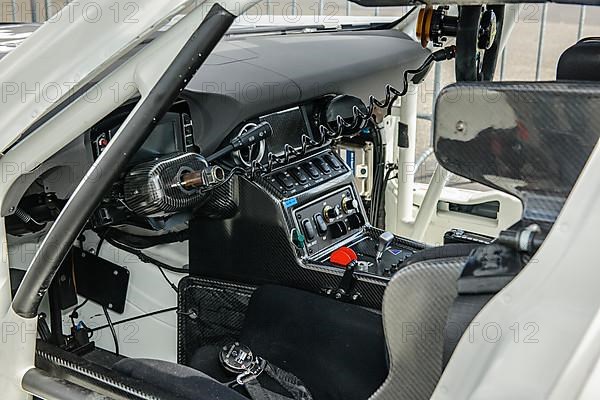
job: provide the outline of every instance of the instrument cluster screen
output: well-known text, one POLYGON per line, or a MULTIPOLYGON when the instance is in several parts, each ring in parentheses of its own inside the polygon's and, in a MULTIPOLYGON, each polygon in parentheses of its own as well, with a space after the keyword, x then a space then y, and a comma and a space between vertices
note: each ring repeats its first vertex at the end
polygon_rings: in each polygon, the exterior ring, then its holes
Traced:
POLYGON ((306 135, 312 138, 308 120, 303 109, 299 107, 293 108, 260 117, 260 122, 266 121, 270 123, 273 130, 273 135, 267 141, 267 147, 269 151, 277 155, 281 155, 284 151, 285 143, 297 148, 302 146, 302 136, 306 135))
POLYGON ((132 164, 136 164, 154 159, 163 155, 174 153, 182 150, 182 142, 183 134, 180 114, 176 113, 167 113, 154 129, 131 161, 132 164))
MULTIPOLYGON (((188 116, 177 112, 168 112, 159 122, 135 155, 131 159, 130 164, 134 165, 154 159, 161 156, 173 153, 186 151, 186 138, 192 134, 186 131, 185 121, 183 121, 182 115, 188 116)), ((91 133, 92 148, 94 153, 94 157, 97 158, 120 128, 122 122, 120 120, 116 125, 112 125, 109 129, 101 129, 91 133)))

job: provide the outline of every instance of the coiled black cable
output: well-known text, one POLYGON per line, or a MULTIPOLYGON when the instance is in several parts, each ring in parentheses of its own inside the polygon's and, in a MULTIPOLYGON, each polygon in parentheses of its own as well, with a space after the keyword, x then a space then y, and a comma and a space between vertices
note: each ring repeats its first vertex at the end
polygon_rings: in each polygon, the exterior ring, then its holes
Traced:
POLYGON ((456 51, 455 46, 449 46, 428 55, 418 68, 404 71, 402 91, 397 89, 390 85, 385 86, 385 98, 381 101, 372 96, 369 97, 369 102, 365 112, 355 105, 353 109, 353 117, 348 121, 338 114, 336 118, 336 128, 334 129, 323 124, 319 125, 318 129, 320 137, 316 140, 305 134, 301 136, 301 147, 296 148, 288 144, 285 145, 283 153, 279 155, 268 152, 266 165, 261 164, 257 159, 252 161, 249 175, 252 177, 259 173, 268 173, 278 166, 288 164, 292 159, 306 155, 312 149, 321 147, 327 143, 341 137, 344 131, 356 131, 366 127, 369 122, 374 120, 374 112, 376 108, 383 109, 389 116, 393 104, 398 98, 403 96, 407 93, 409 85, 409 75, 416 76, 426 71, 433 62, 448 60, 454 57, 456 51))
POLYGON ((374 124, 373 125, 372 133, 373 145, 373 158, 374 168, 373 185, 370 208, 370 216, 369 218, 372 224, 377 227, 383 229, 385 222, 381 220, 382 198, 385 188, 383 178, 384 180, 385 159, 383 137, 381 130, 374 124))

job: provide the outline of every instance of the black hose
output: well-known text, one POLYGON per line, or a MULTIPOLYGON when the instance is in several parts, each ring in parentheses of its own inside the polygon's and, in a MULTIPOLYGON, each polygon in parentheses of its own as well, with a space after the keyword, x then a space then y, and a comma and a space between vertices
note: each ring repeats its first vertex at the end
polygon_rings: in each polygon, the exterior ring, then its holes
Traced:
POLYGON ((71 320, 72 324, 74 327, 76 326, 75 321, 76 318, 78 318, 78 314, 77 311, 87 304, 89 300, 89 299, 86 298, 83 302, 75 307, 69 316, 69 317, 71 320))
POLYGON ((374 154, 374 163, 375 167, 373 179, 373 185, 371 201, 371 209, 370 218, 372 223, 377 227, 382 228, 380 219, 381 209, 381 201, 383 188, 384 162, 384 156, 383 142, 380 131, 376 126, 373 130, 374 154))
POLYGON ((387 188, 387 184, 390 179, 391 174, 396 168, 393 166, 387 169, 381 183, 381 188, 379 189, 380 193, 378 201, 378 212, 376 216, 375 222, 375 226, 381 229, 385 229, 385 219, 386 215, 385 210, 385 193, 387 188))
POLYGON ((172 232, 157 236, 143 236, 126 233, 114 228, 109 228, 104 235, 106 237, 117 241, 132 248, 143 249, 159 245, 185 241, 189 239, 189 230, 187 229, 177 232, 172 232))
POLYGON ((170 270, 172 272, 188 274, 189 270, 182 268, 173 267, 167 264, 153 258, 145 254, 140 250, 122 244, 117 241, 112 239, 108 239, 108 242, 115 247, 128 252, 136 256, 141 261, 145 263, 149 263, 155 265, 165 280, 174 291, 178 293, 177 287, 167 276, 164 269, 170 270))

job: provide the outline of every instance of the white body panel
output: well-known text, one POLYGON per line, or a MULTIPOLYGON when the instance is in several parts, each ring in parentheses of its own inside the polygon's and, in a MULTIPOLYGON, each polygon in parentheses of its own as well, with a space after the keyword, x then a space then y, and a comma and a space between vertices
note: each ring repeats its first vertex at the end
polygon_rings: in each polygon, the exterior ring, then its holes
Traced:
MULTIPOLYGON (((0 121, 0 150, 15 142, 27 128, 75 90, 88 82, 122 55, 166 22, 171 16, 183 12, 185 7, 191 6, 192 10, 163 34, 121 65, 88 91, 88 95, 80 97, 1 158, 3 166, 16 166, 10 174, 5 174, 0 190, 0 208, 8 190, 19 176, 32 170, 118 106, 138 93, 143 97, 150 91, 209 10, 209 5, 190 0, 165 2, 160 0, 147 0, 141 4, 136 24, 125 19, 111 18, 108 13, 93 23, 88 21, 85 14, 72 14, 74 18, 46 23, 14 51, 0 61, 0 81, 23 83, 25 88, 56 87, 60 96, 56 98, 41 95, 22 98, 16 94, 2 103, 3 117, 0 121), (70 86, 70 91, 63 90, 70 86)), ((34 333, 15 339, 15 334, 0 342, 0 381, 3 387, 3 399, 10 400, 24 399, 29 396, 20 388, 21 376, 33 366, 36 335, 34 333)), ((6 245, 7 241, 3 221, 0 226, 3 256, 0 262, 0 318, 1 326, 21 326, 35 332, 36 320, 28 320, 16 316, 10 307, 9 262, 6 245)), ((254 1, 226 2, 221 5, 233 12, 242 12, 252 5, 254 1)), ((105 10, 116 3, 109 0, 76 2, 66 8, 91 3, 105 10)), ((87 177, 91 179, 94 174, 103 172, 92 170, 87 177)))
POLYGON ((435 400, 456 399, 541 399, 557 399, 596 398, 600 395, 597 384, 592 378, 597 375, 600 337, 599 320, 600 298, 598 288, 600 276, 597 260, 597 231, 600 224, 600 185, 600 149, 597 145, 552 230, 535 257, 513 281, 484 307, 463 336, 442 377, 433 396, 435 400))
MULTIPOLYGON (((116 248, 105 241, 101 248, 100 257, 128 269, 130 274, 125 310, 122 315, 109 311, 112 322, 139 316, 144 314, 177 306, 177 295, 155 265, 141 262, 136 256, 116 248)), ((121 354, 128 357, 160 359, 175 362, 177 357, 176 311, 169 312, 129 322, 115 326, 121 354)), ((144 253, 174 267, 181 268, 188 263, 188 242, 157 246, 144 250, 144 253)), ((92 302, 89 302, 78 311, 80 318, 92 329, 107 324, 102 307, 92 302)), ((91 339, 100 347, 112 351, 114 347, 114 340, 108 328, 94 333, 91 339)), ((86 240, 83 247, 87 250, 95 249, 97 241, 90 232, 85 232, 86 240)), ((170 281, 176 286, 184 275, 164 270, 170 281)), ((66 331, 70 328, 71 322, 68 316, 72 310, 66 310, 63 314, 63 323, 66 331)))
MULTIPOLYGON (((490 302, 473 323, 482 328, 487 323, 497 324, 505 334, 491 340, 476 329, 472 339, 468 333, 460 343, 434 394, 435 399, 538 399, 598 398, 600 299, 597 288, 600 277, 595 250, 597 228, 600 224, 600 186, 600 150, 596 149, 551 233, 534 260, 500 295, 490 302), (528 324, 535 324, 537 331, 525 342, 526 335, 532 332, 528 324), (512 328, 516 322, 519 335, 516 341, 512 328)), ((20 48, 0 62, 0 78, 4 82, 19 82, 42 87, 58 83, 58 88, 80 87, 117 57, 131 48, 170 16, 182 10, 188 1, 145 0, 138 17, 142 22, 126 26, 124 21, 102 19, 93 26, 81 16, 72 23, 48 24, 38 31, 20 48)), ((12 183, 22 174, 32 170, 124 101, 139 93, 144 96, 151 88, 201 19, 208 7, 203 7, 180 21, 169 31, 107 77, 94 88, 105 94, 93 103, 85 99, 78 100, 4 156, 0 162, 18 166, 17 172, 4 177, 0 190, 0 206, 12 183), (115 84, 124 90, 114 91, 115 84)), ((0 264, 0 323, 3 328, 0 352, 2 399, 15 400, 28 398, 20 387, 21 376, 34 364, 36 320, 19 318, 10 308, 9 267, 11 258, 7 253, 4 223, 0 218, 0 239, 3 243, 0 264)), ((126 265, 130 269, 132 282, 128 304, 124 315, 111 314, 115 320, 175 305, 175 294, 162 278, 156 267, 142 263, 105 243, 101 256, 126 265)), ((122 339, 124 355, 175 359, 175 315, 171 313, 154 317, 138 325, 139 341, 122 339)), ((21 101, 16 97, 2 105, 5 118, 0 119, 0 150, 12 143, 37 119, 51 110, 58 101, 50 99, 21 101)), ((163 248, 154 251, 169 262, 179 266, 186 258, 185 247, 170 254, 163 248)), ((112 337, 106 332, 96 339, 102 347, 112 348, 112 337)), ((454 201, 461 196, 446 189, 441 192, 441 201, 454 201)), ((88 322, 99 310, 90 305, 81 310, 88 322)), ((232 11, 242 11, 253 3, 249 2, 228 5, 232 11)), ((437 218, 442 218, 439 208, 430 221, 433 226, 437 218)), ((180 276, 167 272, 168 277, 176 284, 180 276)), ((423 197, 421 188, 417 188, 415 204, 423 197)), ((96 3, 107 8, 114 2, 103 0, 96 3)), ((479 201, 483 199, 474 194, 464 201, 479 201)), ((99 316, 98 326, 105 323, 99 316)))

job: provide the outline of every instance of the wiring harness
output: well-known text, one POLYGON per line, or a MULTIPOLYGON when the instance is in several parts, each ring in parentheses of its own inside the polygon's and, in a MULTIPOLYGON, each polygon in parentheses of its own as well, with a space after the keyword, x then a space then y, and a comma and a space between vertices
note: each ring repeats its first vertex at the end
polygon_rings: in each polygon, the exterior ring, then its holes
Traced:
POLYGON ((288 163, 295 158, 304 156, 311 150, 322 146, 341 137, 345 131, 357 131, 367 126, 370 122, 375 120, 375 109, 385 109, 385 115, 389 115, 393 104, 398 98, 403 96, 407 93, 409 85, 409 75, 416 76, 426 71, 432 63, 447 60, 454 58, 456 51, 455 46, 448 46, 429 55, 418 68, 404 71, 403 76, 403 88, 399 90, 390 85, 385 86, 385 98, 381 101, 372 96, 369 97, 369 104, 365 111, 356 106, 353 107, 353 118, 349 121, 337 114, 336 121, 337 128, 333 129, 323 124, 318 127, 320 138, 315 140, 304 133, 301 138, 301 147, 295 147, 285 144, 283 153, 279 155, 268 152, 266 165, 261 164, 258 160, 253 160, 249 173, 251 177, 261 173, 269 173, 275 168, 288 163))
MULTIPOLYGON (((301 137, 301 147, 295 147, 289 144, 285 144, 283 153, 277 154, 270 152, 266 154, 267 162, 263 165, 262 160, 252 159, 249 168, 235 167, 230 170, 223 181, 202 187, 201 192, 207 192, 227 183, 234 175, 245 175, 249 179, 253 179, 263 174, 267 174, 278 168, 306 155, 311 150, 320 148, 338 140, 348 132, 358 132, 366 128, 370 129, 372 134, 374 147, 374 164, 373 187, 370 210, 370 220, 375 226, 383 228, 385 218, 384 211, 384 192, 391 171, 385 176, 385 159, 383 137, 378 123, 391 113, 392 106, 397 99, 407 94, 409 87, 410 77, 422 79, 423 75, 433 63, 453 59, 456 54, 456 47, 451 45, 429 54, 418 68, 404 71, 401 91, 390 85, 385 86, 385 95, 384 99, 378 99, 371 95, 367 106, 362 109, 355 105, 352 109, 352 117, 348 118, 336 115, 334 124, 323 124, 318 125, 319 138, 315 139, 304 133, 301 137)), ((223 149, 207 159, 214 160, 227 150, 223 149)))

